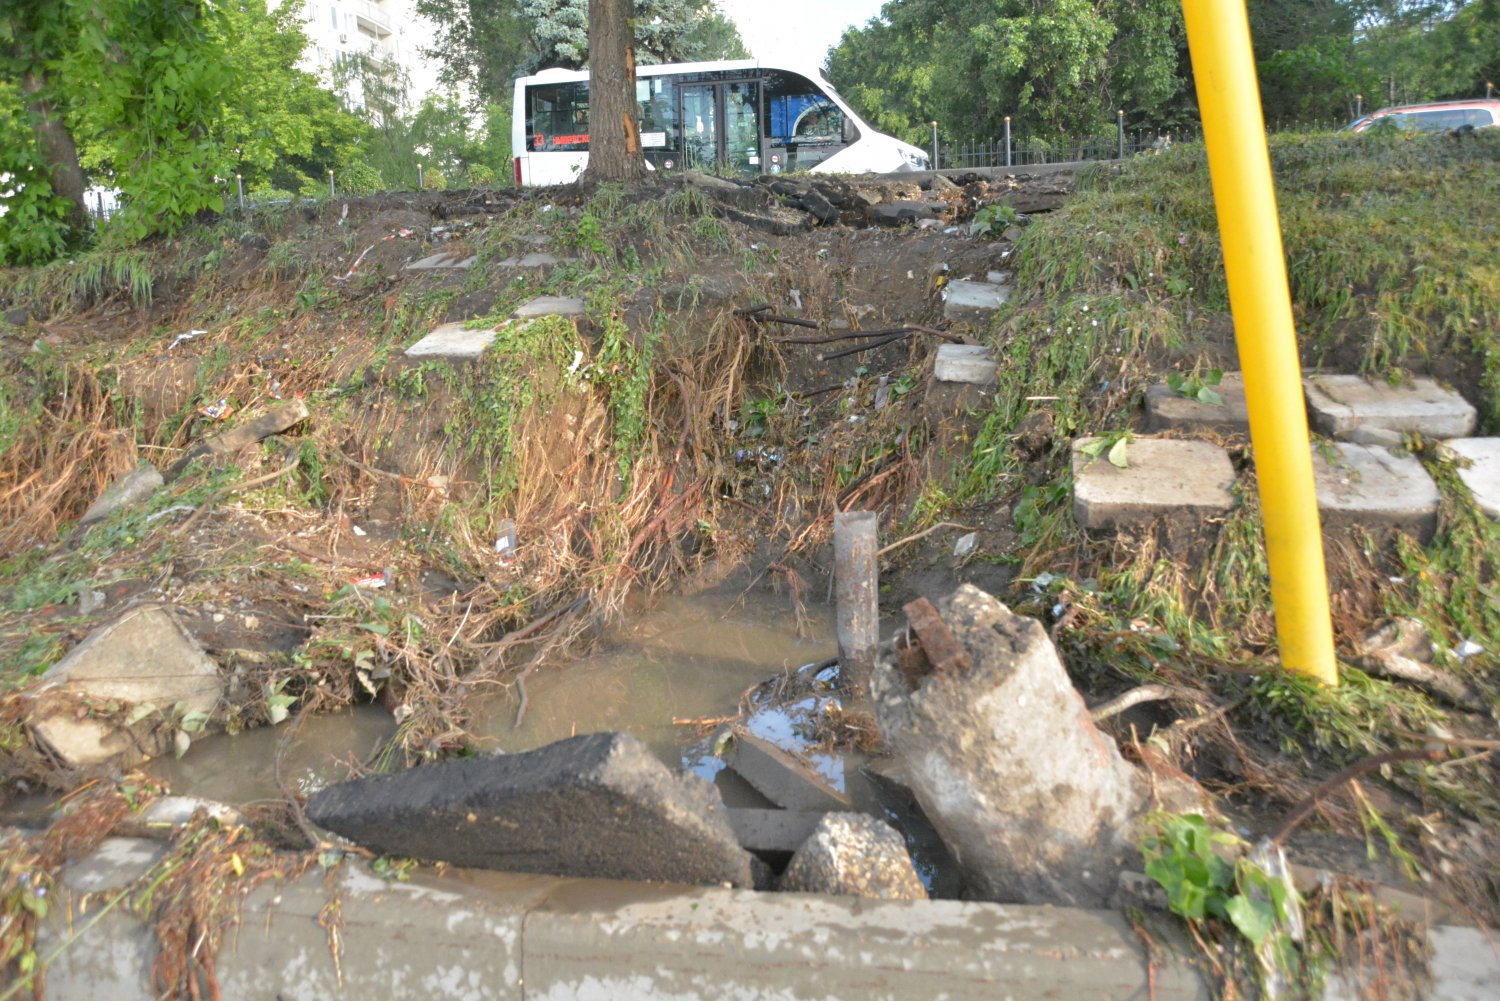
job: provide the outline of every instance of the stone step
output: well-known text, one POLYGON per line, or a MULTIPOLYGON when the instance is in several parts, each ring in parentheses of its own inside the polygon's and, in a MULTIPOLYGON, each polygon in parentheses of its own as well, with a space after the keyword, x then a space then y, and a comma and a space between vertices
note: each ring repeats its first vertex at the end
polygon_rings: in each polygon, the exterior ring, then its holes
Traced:
POLYGON ((444 251, 408 264, 402 269, 409 271, 449 270, 466 270, 471 268, 477 260, 477 255, 451 251, 444 251))
POLYGON ((1434 438, 1463 437, 1472 434, 1477 422, 1476 409, 1458 393, 1445 389, 1432 379, 1419 377, 1399 386, 1346 374, 1318 374, 1304 378, 1310 422, 1315 430, 1332 437, 1345 438, 1356 428, 1367 425, 1398 431, 1410 431, 1434 438))
POLYGON ((971 321, 987 319, 1007 302, 1011 291, 1008 285, 965 280, 955 280, 946 284, 944 292, 944 318, 954 321, 971 321))
POLYGON ((553 267, 563 263, 572 263, 575 259, 560 259, 548 253, 542 252, 533 252, 517 257, 508 257, 498 262, 498 266, 503 268, 520 269, 545 268, 553 267))
POLYGON ((517 308, 512 316, 517 319, 530 319, 555 315, 569 317, 581 317, 585 315, 585 305, 583 300, 577 298, 554 296, 540 296, 517 308))
POLYGON ((933 378, 939 382, 964 383, 976 385, 993 385, 997 380, 997 365, 990 349, 982 345, 944 343, 939 346, 936 357, 933 378))
POLYGON ((1485 514, 1492 518, 1500 519, 1500 438, 1457 438, 1448 440, 1445 444, 1451 448, 1463 459, 1468 460, 1472 464, 1459 468, 1458 475, 1485 514))
POLYGON ((1436 527, 1439 496, 1437 487, 1418 459, 1408 454, 1394 454, 1388 448, 1348 443, 1313 445, 1312 453, 1317 499, 1325 529, 1356 526, 1370 530, 1395 529, 1403 531, 1424 542, 1429 541, 1436 527))
POLYGON ((410 358, 446 358, 472 360, 479 357, 497 335, 504 322, 496 327, 468 329, 463 322, 453 322, 441 325, 417 342, 406 349, 404 355, 410 358))
POLYGON ((1081 448, 1098 439, 1086 438, 1073 442, 1074 513, 1079 526, 1087 529, 1112 529, 1149 523, 1161 517, 1180 517, 1195 521, 1230 511, 1233 503, 1231 489, 1236 477, 1227 450, 1205 442, 1179 439, 1138 437, 1127 446, 1127 468, 1114 467, 1104 456, 1092 460, 1081 448))
POLYGON ((1205 429, 1229 433, 1248 433, 1249 421, 1242 374, 1238 372, 1225 372, 1219 384, 1210 387, 1223 398, 1222 404, 1205 403, 1179 395, 1165 382, 1155 384, 1147 388, 1146 399, 1148 429, 1152 431, 1205 429))

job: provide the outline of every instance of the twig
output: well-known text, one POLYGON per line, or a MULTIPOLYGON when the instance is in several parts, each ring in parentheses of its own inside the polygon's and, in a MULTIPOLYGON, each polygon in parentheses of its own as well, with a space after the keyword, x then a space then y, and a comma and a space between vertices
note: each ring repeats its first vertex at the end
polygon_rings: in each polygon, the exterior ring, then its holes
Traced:
POLYGON ((964 343, 964 338, 959 335, 937 329, 923 325, 912 324, 907 327, 913 331, 933 336, 952 343, 964 343))
POLYGON ((750 314, 748 318, 756 322, 772 322, 819 330, 819 324, 808 320, 758 312, 754 314, 750 314))
POLYGON ((1134 706, 1148 702, 1181 698, 1201 705, 1206 701, 1202 696, 1189 690, 1160 684, 1147 684, 1127 691, 1103 703, 1091 711, 1092 721, 1096 724, 1126 711, 1134 706))
POLYGON ((1344 769, 1317 787, 1289 813, 1271 836, 1270 840, 1278 845, 1312 814, 1322 799, 1365 774, 1384 765, 1396 762, 1421 760, 1434 761, 1441 757, 1442 751, 1433 749, 1412 750, 1406 749, 1381 753, 1364 759, 1344 769))
POLYGON ((769 311, 772 307, 768 304, 757 305, 759 306, 741 308, 734 311, 735 315, 745 317, 752 317, 758 314, 769 311))
POLYGON ((919 540, 940 529, 947 527, 959 529, 965 531, 974 531, 976 530, 957 523, 946 521, 941 521, 924 530, 891 543, 877 551, 877 556, 883 556, 894 550, 912 542, 919 540))
POLYGON ((913 331, 909 331, 894 335, 886 339, 821 356, 821 360, 827 361, 880 348, 912 336, 913 331))
POLYGON ((294 455, 284 467, 270 473, 245 481, 227 486, 217 491, 201 504, 198 509, 178 526, 176 534, 183 535, 216 503, 232 492, 243 490, 277 479, 295 469, 301 460, 300 455, 294 455))
POLYGON ((834 343, 849 340, 871 339, 912 332, 911 328, 904 326, 871 331, 861 331, 821 337, 789 337, 775 338, 774 343, 781 344, 812 345, 834 343))

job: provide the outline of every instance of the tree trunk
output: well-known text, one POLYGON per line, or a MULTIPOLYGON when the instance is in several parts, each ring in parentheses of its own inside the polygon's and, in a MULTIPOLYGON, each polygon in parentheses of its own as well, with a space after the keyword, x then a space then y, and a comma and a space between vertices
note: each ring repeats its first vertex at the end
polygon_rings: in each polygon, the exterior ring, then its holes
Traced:
POLYGON ((589 0, 589 73, 590 147, 588 164, 583 176, 583 181, 638 180, 645 176, 645 167, 640 152, 636 120, 637 110, 630 0, 589 0))
POLYGON ((27 72, 23 75, 22 87, 33 129, 40 153, 49 166, 50 180, 54 194, 71 200, 73 206, 67 218, 75 239, 88 228, 88 211, 85 201, 86 182, 80 165, 76 144, 66 125, 46 95, 50 81, 40 72, 27 72))

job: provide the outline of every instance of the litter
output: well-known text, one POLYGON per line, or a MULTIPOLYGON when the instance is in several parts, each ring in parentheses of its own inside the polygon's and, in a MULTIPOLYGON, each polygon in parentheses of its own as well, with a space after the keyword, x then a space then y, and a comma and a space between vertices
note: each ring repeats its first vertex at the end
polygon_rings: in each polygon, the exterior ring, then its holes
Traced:
POLYGON ((191 340, 208 332, 206 330, 198 329, 192 329, 190 331, 178 334, 169 345, 167 350, 170 351, 180 343, 191 340))
POLYGON ((958 558, 964 558, 972 554, 977 548, 977 532, 971 532, 962 536, 957 540, 953 551, 953 555, 958 558))
POLYGON ((518 539, 516 526, 514 520, 504 519, 497 524, 498 533, 495 545, 495 553, 501 556, 503 562, 507 562, 515 558, 518 539))
POLYGON ((333 281, 345 281, 352 277, 355 273, 357 268, 369 252, 374 249, 375 245, 373 244, 368 247, 358 256, 344 276, 335 276, 333 281))
POLYGON ((225 420, 234 412, 234 408, 229 404, 226 398, 222 398, 217 402, 198 407, 196 412, 205 418, 218 421, 225 420))
POLYGON ((575 349, 574 357, 572 363, 566 371, 566 374, 572 375, 578 372, 584 360, 584 351, 575 349))
POLYGON ((379 573, 360 577, 350 581, 355 587, 371 589, 378 589, 386 587, 388 582, 385 573, 379 573))
POLYGON ((358 537, 366 537, 368 533, 357 525, 352 525, 352 530, 353 534, 358 537))
POLYGON ((1471 639, 1467 639, 1457 647, 1454 652, 1460 660, 1466 660, 1471 657, 1485 652, 1485 648, 1481 645, 1471 639))

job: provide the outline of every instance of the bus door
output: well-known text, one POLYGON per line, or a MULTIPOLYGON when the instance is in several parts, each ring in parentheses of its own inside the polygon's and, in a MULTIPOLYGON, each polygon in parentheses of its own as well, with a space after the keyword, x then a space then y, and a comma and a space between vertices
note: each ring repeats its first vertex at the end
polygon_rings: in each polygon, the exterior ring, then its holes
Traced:
POLYGON ((705 171, 719 170, 742 176, 755 176, 761 172, 760 127, 760 84, 756 81, 735 81, 719 83, 684 84, 679 87, 684 167, 705 171))

